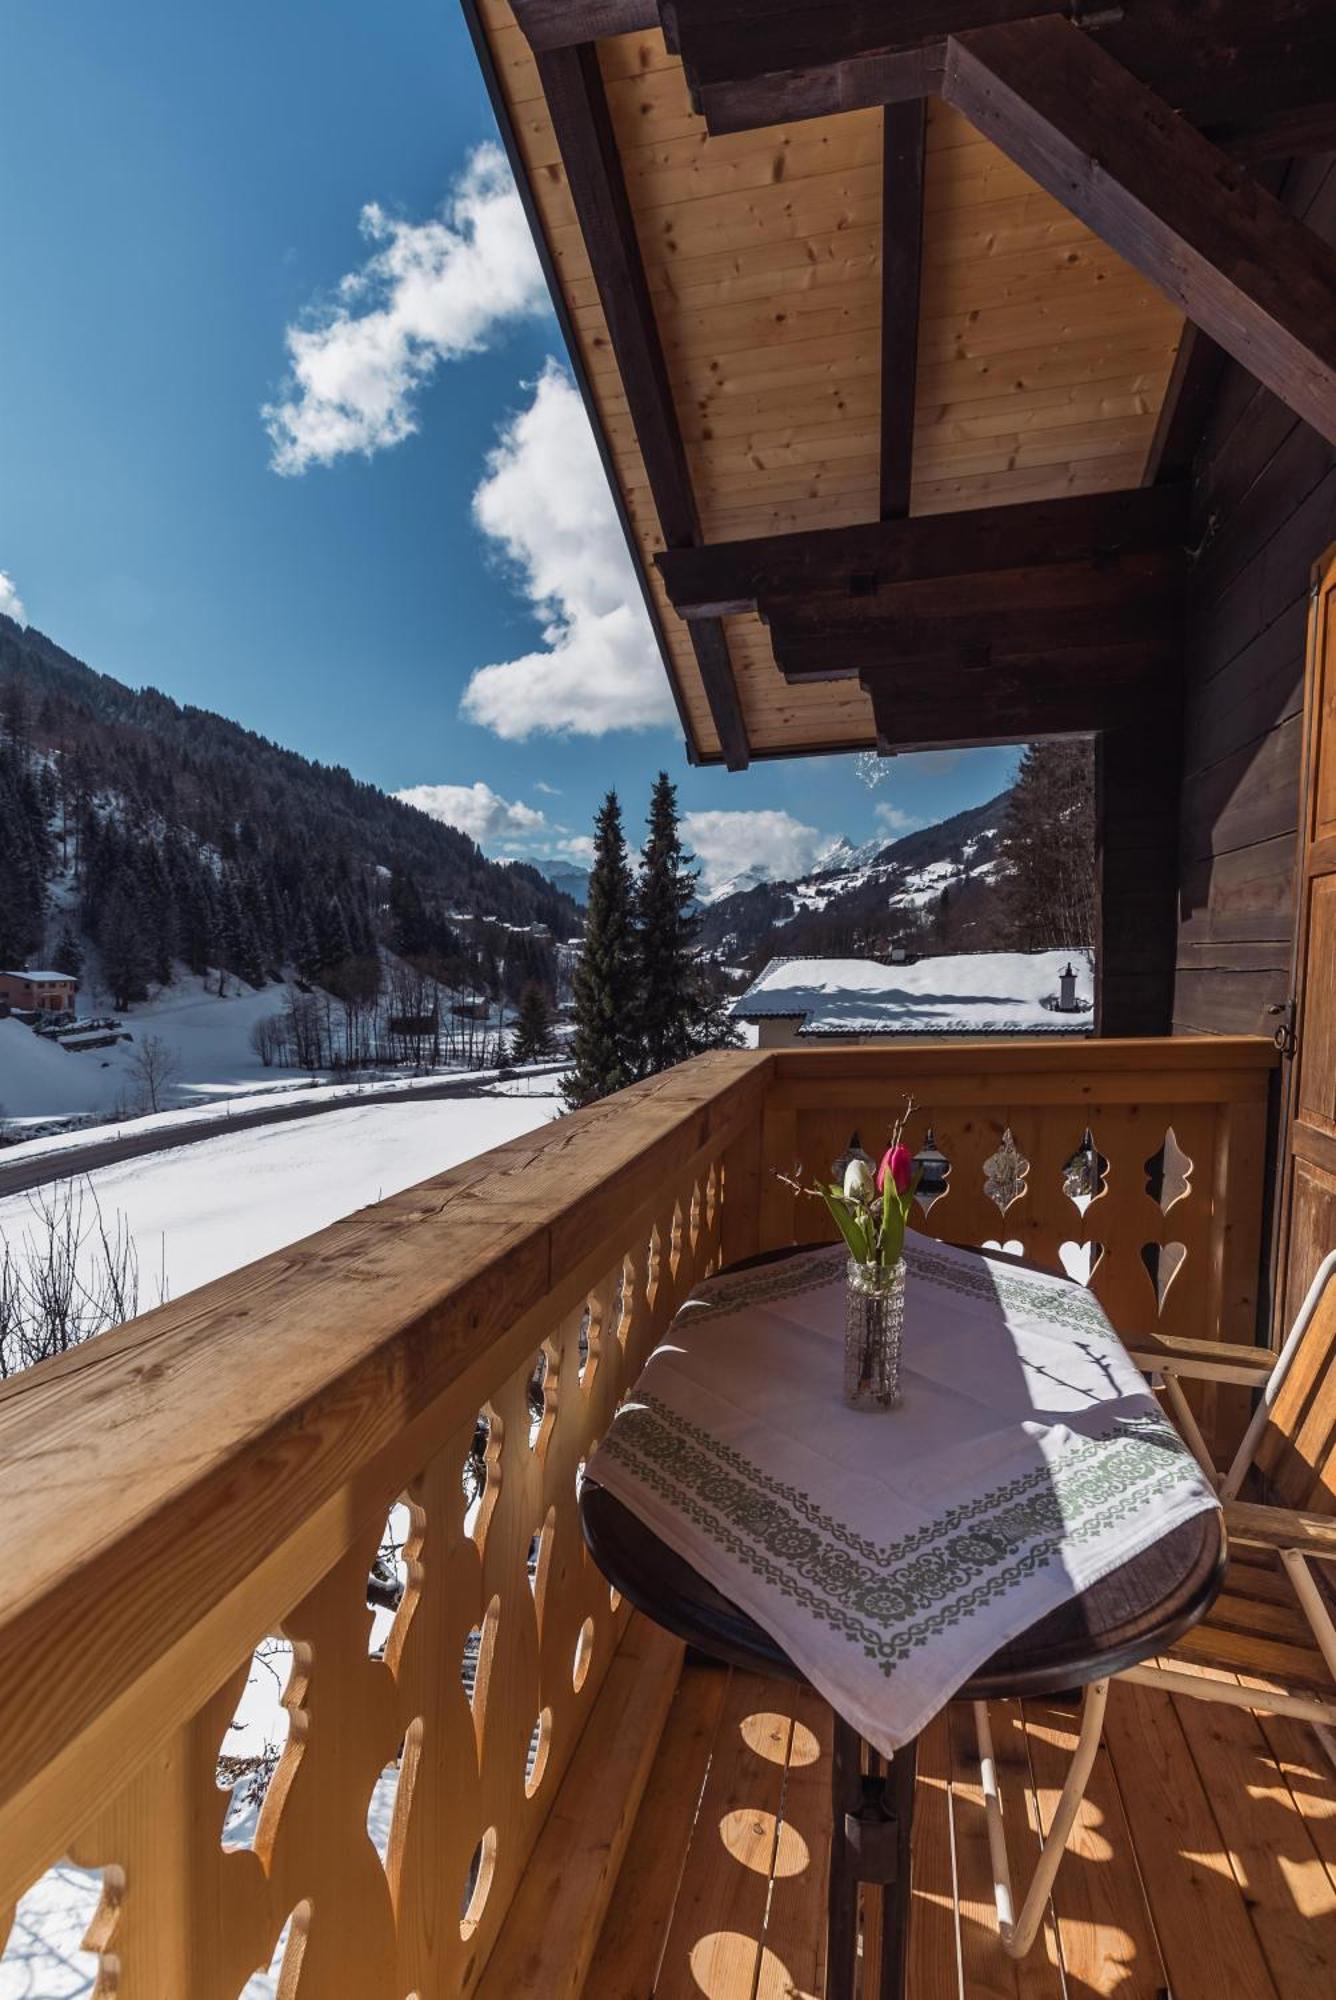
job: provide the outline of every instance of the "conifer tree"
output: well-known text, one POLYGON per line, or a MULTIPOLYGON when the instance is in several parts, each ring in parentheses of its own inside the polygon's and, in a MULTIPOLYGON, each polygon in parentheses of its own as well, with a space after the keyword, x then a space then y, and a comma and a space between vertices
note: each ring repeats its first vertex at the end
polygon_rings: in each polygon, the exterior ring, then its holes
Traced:
POLYGON ((1001 887, 1008 942, 1022 950, 1088 945, 1093 943, 1095 916, 1094 802, 1093 749, 1089 739, 1060 739, 1029 745, 1024 754, 1002 828, 1001 849, 1005 870, 1001 887))
POLYGON ((584 946, 573 980, 575 1025, 571 1048, 573 1061, 563 1085, 568 1106, 577 1109, 633 1082, 638 1070, 640 1049, 637 957, 633 927, 633 891, 616 791, 609 791, 596 819, 594 862, 590 877, 584 946))
POLYGON ((636 898, 637 932, 643 1000, 640 1024, 643 1073, 655 1073, 686 1059, 696 1051, 695 1031, 698 1024, 696 949, 699 925, 693 911, 696 877, 686 864, 680 836, 675 789, 665 772, 660 772, 653 788, 636 898))
POLYGON ((660 772, 653 788, 637 896, 637 938, 640 966, 641 1074, 653 1074, 685 1060, 705 1049, 730 1045, 736 1038, 725 1007, 712 990, 699 949, 700 920, 694 908, 697 877, 683 849, 675 789, 666 772, 660 772))
POLYGON ((53 968, 76 980, 81 976, 83 968, 83 952, 76 933, 68 919, 63 924, 52 955, 53 968))
POLYGON ((514 1034, 511 1059, 517 1063, 532 1063, 541 1061, 551 1055, 553 1047, 551 1016, 547 995, 539 984, 531 983, 524 989, 519 1005, 514 1034))

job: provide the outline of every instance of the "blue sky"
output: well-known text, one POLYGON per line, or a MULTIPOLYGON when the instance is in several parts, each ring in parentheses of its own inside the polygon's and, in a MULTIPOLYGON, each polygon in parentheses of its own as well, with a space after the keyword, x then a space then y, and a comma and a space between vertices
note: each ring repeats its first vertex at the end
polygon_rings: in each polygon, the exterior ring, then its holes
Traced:
POLYGON ((615 782, 637 827, 654 770, 673 773, 708 870, 719 876, 756 860, 805 865, 824 841, 933 820, 1005 784, 1017 753, 1000 750, 895 760, 875 788, 860 782, 848 757, 759 766, 739 775, 689 769, 648 644, 551 317, 495 146, 495 125, 461 14, 450 0, 305 0, 204 10, 148 0, 9 0, 0 20, 3 311, 0 317, 0 567, 27 618, 96 668, 213 709, 392 790, 417 788, 496 853, 577 851, 603 788, 615 782))

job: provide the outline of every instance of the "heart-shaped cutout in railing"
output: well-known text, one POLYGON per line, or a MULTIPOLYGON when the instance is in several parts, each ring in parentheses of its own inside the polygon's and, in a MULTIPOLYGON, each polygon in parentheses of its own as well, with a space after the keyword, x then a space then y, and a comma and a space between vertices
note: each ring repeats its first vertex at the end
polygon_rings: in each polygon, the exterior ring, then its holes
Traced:
POLYGON ((1142 1246, 1141 1256, 1155 1293, 1158 1310, 1162 1312, 1169 1292, 1187 1258, 1186 1246, 1179 1242, 1174 1241, 1163 1244, 1146 1244, 1142 1246))

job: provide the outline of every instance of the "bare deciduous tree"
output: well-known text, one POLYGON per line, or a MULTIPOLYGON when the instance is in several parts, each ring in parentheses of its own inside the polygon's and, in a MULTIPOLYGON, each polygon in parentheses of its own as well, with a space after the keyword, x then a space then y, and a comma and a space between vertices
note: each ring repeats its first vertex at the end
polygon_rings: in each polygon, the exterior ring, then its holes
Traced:
POLYGON ((181 1071, 180 1059, 173 1046, 156 1034, 148 1034, 136 1043, 129 1062, 129 1073, 137 1088, 141 1110, 153 1113, 162 1109, 165 1095, 179 1079, 181 1071))
POLYGON ((139 1270, 136 1249, 120 1214, 108 1225, 91 1182, 66 1181, 35 1191, 27 1197, 31 1220, 21 1236, 0 1242, 0 1378, 5 1378, 85 1342, 99 1332, 135 1316, 139 1306, 139 1270))
POLYGON ((250 1046, 265 1068, 270 1068, 283 1052, 287 1038, 284 1020, 279 1014, 273 1014, 259 1019, 253 1024, 249 1036, 250 1046))

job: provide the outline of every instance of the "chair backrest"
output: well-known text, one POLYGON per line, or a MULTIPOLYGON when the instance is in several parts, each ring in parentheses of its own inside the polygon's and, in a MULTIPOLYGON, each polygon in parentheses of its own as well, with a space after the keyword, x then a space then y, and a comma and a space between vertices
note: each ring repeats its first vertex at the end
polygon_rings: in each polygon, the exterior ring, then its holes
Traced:
POLYGON ((1324 1514, 1336 1513, 1336 1254, 1334 1250, 1323 1260, 1283 1348, 1244 1443, 1253 1445, 1250 1457, 1266 1478, 1270 1498, 1285 1507, 1324 1514))

